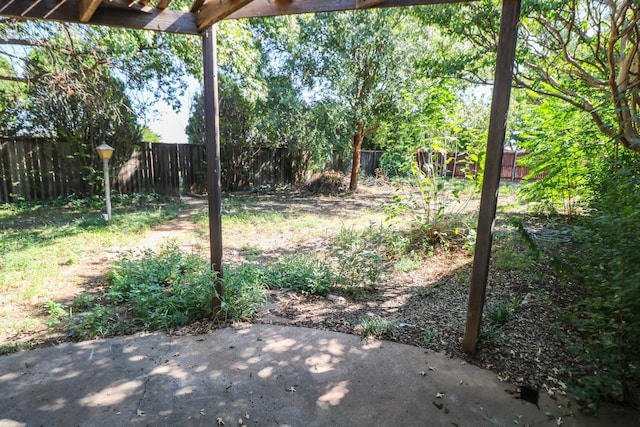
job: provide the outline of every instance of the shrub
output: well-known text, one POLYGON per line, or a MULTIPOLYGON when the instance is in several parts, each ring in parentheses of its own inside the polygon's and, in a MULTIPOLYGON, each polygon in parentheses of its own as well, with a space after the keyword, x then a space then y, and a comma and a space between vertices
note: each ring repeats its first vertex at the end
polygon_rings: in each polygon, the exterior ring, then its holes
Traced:
POLYGON ((303 294, 312 295, 324 295, 328 294, 334 280, 333 274, 329 265, 324 263, 312 256, 302 254, 287 257, 282 260, 275 263, 269 268, 266 277, 266 283, 271 288, 289 289, 303 294))
POLYGON ((332 239, 331 246, 331 254, 336 261, 336 284, 342 287, 345 291, 356 295, 374 288, 378 283, 381 277, 383 268, 382 263, 383 260, 380 254, 376 252, 376 246, 369 243, 367 230, 363 233, 358 232, 350 228, 344 228, 332 239))
POLYGON ((224 293, 222 301, 222 308, 227 319, 242 320, 249 320, 255 317, 265 305, 267 301, 266 286, 265 282, 268 272, 262 267, 255 264, 244 264, 239 267, 227 269, 223 277, 224 293))
POLYGON ((148 250, 144 252, 141 257, 135 257, 133 253, 124 254, 113 267, 109 276, 112 283, 107 293, 107 303, 96 305, 92 310, 79 314, 70 320, 70 333, 77 338, 92 338, 96 336, 103 336, 142 328, 148 330, 167 330, 207 316, 211 314, 213 293, 213 275, 206 260, 195 255, 182 252, 174 243, 161 248, 159 252, 148 250), (125 310, 117 309, 120 304, 124 304, 125 310))
POLYGON ((591 201, 592 212, 576 229, 572 248, 568 251, 564 261, 571 279, 583 285, 584 297, 574 304, 572 320, 581 332, 583 337, 582 348, 578 348, 579 355, 586 358, 589 375, 581 378, 574 391, 588 405, 594 405, 599 399, 614 397, 626 403, 640 405, 640 397, 637 393, 640 383, 640 306, 640 212, 640 161, 636 158, 625 164, 619 164, 597 176, 595 193, 599 195, 591 201))

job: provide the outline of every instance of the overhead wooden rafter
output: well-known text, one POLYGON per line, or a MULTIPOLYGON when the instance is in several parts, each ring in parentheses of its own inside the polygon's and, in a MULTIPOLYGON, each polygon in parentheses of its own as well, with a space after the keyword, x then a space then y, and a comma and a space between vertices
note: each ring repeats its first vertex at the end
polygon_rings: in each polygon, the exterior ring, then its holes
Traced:
MULTIPOLYGON (((172 33, 200 35, 193 14, 186 12, 172 10, 167 8, 171 0, 160 0, 155 8, 147 7, 146 11, 142 11, 143 6, 134 1, 127 4, 138 4, 128 8, 115 7, 106 7, 105 0, 96 4, 95 0, 85 0, 82 6, 83 1, 71 0, 62 1, 56 0, 40 0, 35 2, 27 0, 0 0, 0 17, 6 17, 18 19, 32 19, 74 23, 85 23, 117 27, 158 31, 172 33)), ((123 2, 118 2, 118 6, 124 6, 123 2)))
POLYGON ((476 0, 326 0, 322 1, 316 0, 254 0, 246 6, 231 14, 228 18, 235 19, 274 16, 298 14, 341 11, 363 8, 378 8, 410 6, 436 4, 459 3, 471 2, 476 0))
POLYGON ((223 19, 250 3, 253 0, 196 0, 191 9, 191 13, 196 14, 196 19, 198 30, 202 32, 217 22, 223 19))
POLYGON ((78 7, 79 9, 79 20, 82 22, 88 22, 96 11, 102 0, 80 0, 78 7))
POLYGON ((201 35, 210 26, 222 19, 233 19, 348 10, 375 7, 393 7, 466 2, 478 0, 252 0, 195 0, 189 12, 168 9, 172 0, 157 0, 154 7, 154 0, 37 0, 0 0, 0 17, 9 17, 19 19, 36 19, 75 23, 84 23, 117 27, 149 30, 173 33, 201 35))

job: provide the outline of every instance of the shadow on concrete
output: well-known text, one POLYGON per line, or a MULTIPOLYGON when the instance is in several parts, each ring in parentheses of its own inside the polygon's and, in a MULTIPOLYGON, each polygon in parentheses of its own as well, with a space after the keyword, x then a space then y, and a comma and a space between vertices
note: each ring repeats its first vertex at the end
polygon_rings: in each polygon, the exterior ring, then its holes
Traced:
MULTIPOLYGON (((0 358, 0 426, 25 425, 202 425, 313 426, 365 425, 370 426, 468 426, 491 425, 557 425, 557 418, 550 419, 544 412, 565 417, 563 426, 604 425, 561 415, 556 402, 542 397, 540 407, 515 399, 503 390, 509 386, 500 382, 490 372, 415 347, 379 341, 365 342, 354 336, 304 328, 254 325, 238 329, 228 328, 203 336, 173 338, 158 334, 132 336, 78 343, 14 354, 0 358)), ((607 418, 608 425, 631 425, 635 418, 607 418)))

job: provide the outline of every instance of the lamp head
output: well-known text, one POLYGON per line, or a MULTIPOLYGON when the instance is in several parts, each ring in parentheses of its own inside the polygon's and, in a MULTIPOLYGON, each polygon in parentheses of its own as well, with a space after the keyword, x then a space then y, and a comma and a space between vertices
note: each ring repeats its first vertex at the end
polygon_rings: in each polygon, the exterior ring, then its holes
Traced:
POLYGON ((109 160, 112 156, 114 149, 110 146, 105 143, 103 143, 96 148, 96 150, 101 160, 109 160))

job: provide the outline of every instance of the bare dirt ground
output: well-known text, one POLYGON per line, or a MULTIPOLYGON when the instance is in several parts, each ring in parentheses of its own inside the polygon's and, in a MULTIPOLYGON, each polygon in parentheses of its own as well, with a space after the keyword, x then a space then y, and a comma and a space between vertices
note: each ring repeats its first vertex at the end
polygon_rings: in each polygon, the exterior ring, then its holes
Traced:
MULTIPOLYGON (((581 365, 571 358, 567 342, 572 332, 562 328, 561 311, 576 294, 577 290, 559 286, 553 272, 544 265, 535 266, 536 273, 504 270, 490 272, 487 302, 514 300, 513 315, 504 326, 486 330, 478 353, 472 357, 461 352, 461 342, 464 330, 468 289, 472 258, 468 252, 453 248, 425 259, 417 269, 402 274, 388 269, 375 291, 358 297, 335 295, 328 297, 309 297, 285 291, 272 291, 268 305, 256 322, 296 325, 356 334, 359 320, 365 316, 377 316, 392 321, 395 326, 384 338, 445 353, 494 371, 505 381, 531 385, 551 395, 564 394, 567 382, 581 365)), ((278 232, 271 232, 262 225, 226 232, 223 237, 225 263, 242 263, 246 257, 240 249, 249 245, 259 251, 262 260, 266 261, 296 252, 313 252, 322 248, 326 239, 340 227, 359 224, 363 209, 381 220, 385 217, 381 207, 391 200, 394 192, 392 187, 363 185, 357 194, 348 196, 300 196, 277 193, 256 197, 255 210, 293 210, 302 215, 307 213, 328 219, 324 230, 302 233, 297 229, 278 228, 278 232)), ((75 294, 89 290, 98 291, 105 286, 105 276, 112 261, 123 251, 157 247, 172 239, 184 248, 208 254, 208 231, 194 222, 194 218, 206 212, 206 199, 189 199, 176 219, 147 233, 128 248, 109 248, 102 254, 88 254, 82 262, 69 267, 68 280, 60 284, 60 294, 71 299, 75 294)), ((10 337, 16 341, 32 340, 37 343, 49 343, 67 340, 63 335, 52 336, 44 329, 28 336, 10 337)), ((178 334, 202 332, 217 326, 205 322, 181 329, 178 334)), ((35 317, 44 315, 40 307, 39 312, 25 312, 21 314, 35 317)), ((514 199, 501 199, 500 205, 513 205, 514 199)), ((470 204, 464 209, 475 209, 476 205, 470 204)))

